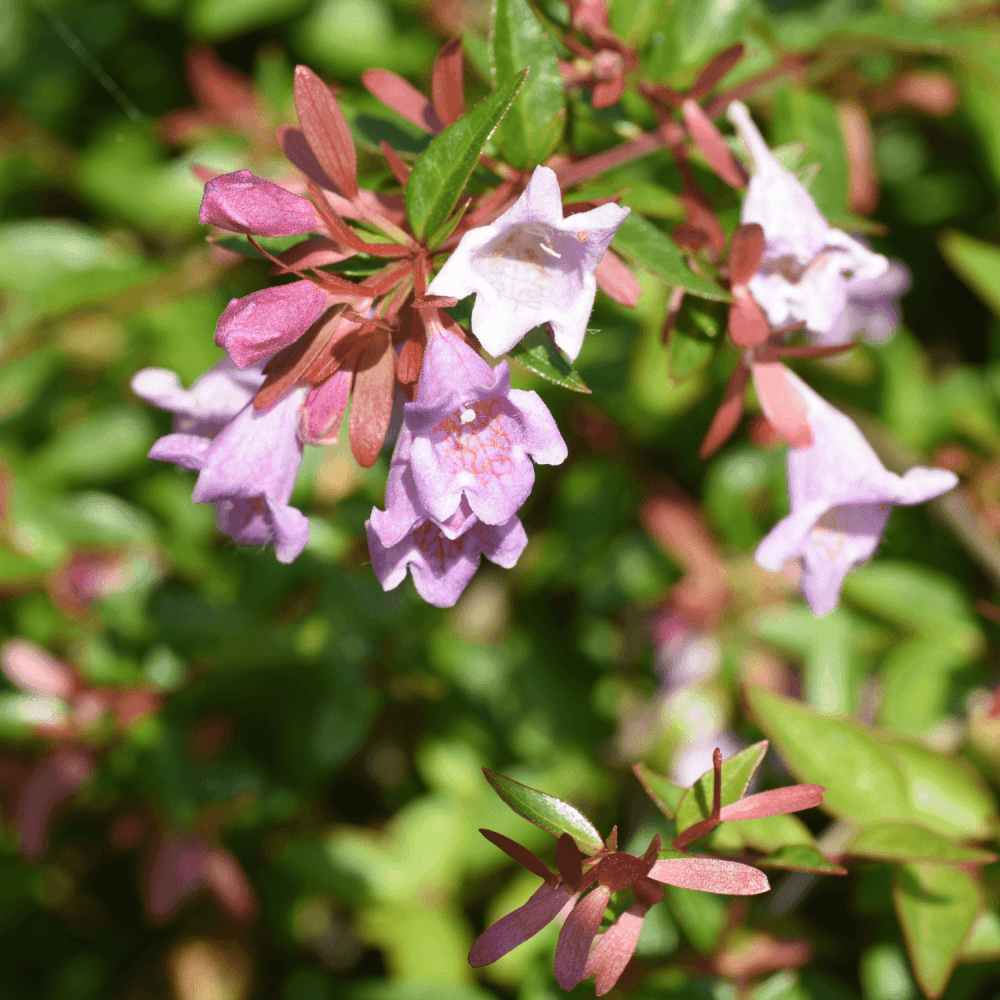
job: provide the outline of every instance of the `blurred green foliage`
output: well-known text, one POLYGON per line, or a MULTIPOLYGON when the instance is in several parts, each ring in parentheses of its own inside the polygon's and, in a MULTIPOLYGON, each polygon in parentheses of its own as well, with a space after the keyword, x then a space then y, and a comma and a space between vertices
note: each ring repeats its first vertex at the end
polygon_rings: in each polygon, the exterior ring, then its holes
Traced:
MULTIPOLYGON (((0 572, 2 637, 28 637, 74 665, 86 683, 116 690, 143 686, 163 697, 163 709, 99 744, 100 767, 56 820, 42 858, 21 858, 14 815, 19 777, 47 751, 24 696, 8 683, 0 697, 0 997, 336 1000, 544 1000, 558 995, 551 970, 553 927, 477 975, 465 960, 476 932, 526 899, 536 884, 476 832, 494 828, 551 859, 552 837, 509 812, 480 773, 484 766, 575 803, 606 837, 613 824, 632 849, 671 828, 629 770, 636 761, 670 775, 693 747, 706 771, 714 745, 772 740, 760 788, 807 780, 828 786, 824 807, 776 829, 752 820, 720 827, 710 845, 729 854, 797 849, 846 857, 846 878, 770 870, 775 890, 746 909, 725 898, 674 888, 646 920, 630 992, 639 1000, 909 1000, 919 989, 954 1000, 993 996, 1000 967, 1000 865, 955 866, 997 845, 1000 723, 992 714, 1000 594, 1000 25, 993 7, 953 0, 612 0, 611 26, 641 53, 649 76, 684 89, 711 56, 738 39, 748 46, 727 87, 793 58, 801 68, 753 95, 773 145, 786 144, 832 221, 860 224, 845 200, 854 168, 841 132, 844 106, 861 106, 870 122, 878 202, 867 231, 875 248, 906 262, 915 277, 895 339, 801 367, 813 384, 856 417, 891 466, 936 460, 962 473, 963 492, 920 509, 897 509, 875 561, 848 577, 841 609, 817 621, 788 584, 753 567, 751 550, 786 507, 782 452, 736 439, 706 465, 695 454, 733 360, 718 348, 720 319, 709 302, 689 299, 668 351, 659 337, 671 281, 699 285, 665 231, 683 218, 677 169, 664 150, 612 170, 580 190, 582 199, 618 194, 635 210, 616 245, 639 269, 644 294, 633 311, 600 296, 575 373, 535 359, 588 396, 519 372, 550 404, 571 447, 567 464, 541 470, 524 518, 532 544, 509 575, 485 565, 456 608, 442 613, 419 602, 409 583, 384 595, 368 568, 362 523, 383 495, 388 460, 360 471, 344 445, 309 451, 294 499, 312 518, 309 548, 291 567, 219 537, 210 508, 190 504, 191 475, 144 458, 170 419, 139 404, 127 384, 141 366, 170 367, 188 384, 219 357, 212 333, 225 303, 268 282, 260 260, 235 264, 202 240, 194 164, 283 176, 272 126, 292 121, 291 68, 302 60, 343 87, 338 95, 361 147, 362 180, 379 188, 392 182, 369 152, 385 137, 411 160, 427 140, 356 85, 364 68, 391 68, 424 88, 440 41, 464 32, 470 95, 478 97, 540 50, 550 77, 567 8, 557 0, 532 6, 547 31, 492 39, 488 4, 458 0, 4 0, 0 5, 0 572), (141 900, 151 852, 161 831, 187 833, 227 847, 246 873, 260 904, 256 920, 242 925, 204 894, 164 926, 148 921, 141 900), (667 480, 696 502, 727 594, 716 615, 689 622, 683 650, 658 629, 696 573, 652 531, 643 504, 667 480), (184 57, 203 42, 254 83, 262 125, 253 136, 213 123, 171 143, 162 115, 195 105, 184 57), (807 942, 812 958, 802 968, 750 963, 779 940, 807 942)), ((570 92, 564 135, 574 152, 598 152, 657 122, 635 93, 600 111, 577 89, 570 92)), ((563 128, 549 89, 497 136, 515 163, 545 154, 563 128)), ((694 168, 731 228, 737 202, 699 162, 694 168)), ((526 3, 499 5, 515 25, 526 3)))

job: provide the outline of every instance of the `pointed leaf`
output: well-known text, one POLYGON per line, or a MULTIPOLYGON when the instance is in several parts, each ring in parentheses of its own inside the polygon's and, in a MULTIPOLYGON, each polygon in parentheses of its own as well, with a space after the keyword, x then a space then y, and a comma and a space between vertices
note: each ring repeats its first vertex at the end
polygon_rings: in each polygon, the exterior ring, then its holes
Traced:
POLYGON ((930 861, 983 864, 996 860, 996 855, 991 852, 956 843, 938 833, 917 824, 895 823, 883 823, 868 827, 857 834, 843 851, 847 855, 885 861, 930 861))
POLYGON ((542 28, 527 0, 494 0, 490 50, 491 66, 494 79, 504 80, 528 67, 530 73, 519 98, 500 128, 499 141, 512 165, 520 169, 528 169, 546 160, 561 139, 566 117, 564 91, 557 52, 552 42, 542 28))
POLYGON ((308 67, 299 64, 296 68, 294 82, 295 104, 302 130, 319 164, 345 197, 353 200, 358 194, 356 152, 353 138, 343 113, 328 86, 308 67))
POLYGON ((824 791, 822 786, 811 784, 796 784, 766 791, 745 797, 725 807, 722 811, 722 820, 736 820, 756 818, 765 818, 799 811, 821 805, 824 791))
POLYGON ((554 876, 545 863, 524 846, 503 835, 490 830, 480 828, 479 832, 488 840, 505 853, 522 867, 540 877, 547 882, 551 883, 555 881, 554 876))
POLYGON ((694 273, 689 266, 679 247, 659 227, 631 211, 619 228, 613 243, 614 249, 673 286, 681 287, 691 294, 704 298, 730 302, 731 297, 722 287, 694 273))
POLYGON ((569 834, 580 849, 589 854, 597 853, 603 846, 603 841, 594 825, 581 813, 568 803, 556 797, 530 787, 501 774, 484 768, 484 775, 502 800, 514 811, 524 818, 557 837, 565 833, 569 834))
POLYGON ((712 90, 743 57, 746 48, 742 42, 737 42, 714 57, 699 74, 689 91, 689 96, 696 101, 701 101, 703 97, 707 96, 712 90))
MULTIPOLYGON (((767 751, 768 743, 764 740, 749 747, 722 763, 722 805, 726 806, 739 800, 745 793, 750 781, 760 765, 767 751)), ((695 823, 709 818, 711 814, 714 776, 714 770, 707 770, 684 796, 678 806, 676 817, 678 830, 682 831, 695 823)))
POLYGON ((464 83, 464 74, 462 44, 461 36, 448 41, 439 52, 432 69, 432 93, 434 108, 442 124, 446 126, 452 124, 460 118, 463 113, 464 83))
POLYGON ((766 857, 755 859, 754 864, 760 867, 824 874, 846 875, 848 870, 826 858, 817 848, 806 845, 799 844, 783 847, 766 857))
POLYGON ((591 392, 574 367, 556 346, 546 329, 536 328, 528 333, 507 355, 547 380, 570 390, 587 394, 591 392))
POLYGON ((427 233, 434 233, 445 221, 458 201, 483 148, 516 97, 527 75, 525 70, 502 84, 498 89, 481 100, 470 112, 436 136, 415 163, 406 187, 405 198, 406 214, 415 235, 422 240, 427 233))
POLYGON ((429 99, 406 80, 390 70, 375 68, 364 71, 361 75, 361 82, 370 93, 405 120, 428 132, 435 133, 441 131, 441 123, 429 99))
POLYGON ((899 865, 896 869, 893 896, 896 912, 904 934, 911 963, 917 982, 928 997, 936 998, 944 991, 965 942, 982 907, 981 889, 974 879, 959 868, 949 865, 923 863, 899 865))
POLYGON ((838 817, 863 825, 890 820, 907 821, 915 818, 907 797, 903 775, 889 749, 864 727, 852 721, 823 715, 792 699, 785 698, 758 687, 748 687, 745 692, 751 716, 772 741, 793 774, 801 780, 825 786, 824 808, 838 817))
MULTIPOLYGON (((763 852, 772 852, 788 846, 815 846, 815 839, 803 822, 796 816, 788 813, 758 818, 724 822, 718 829, 718 838, 722 848, 725 837, 732 837, 734 842, 738 840, 740 847, 747 846, 763 852)), ((712 844, 715 844, 717 836, 713 835, 712 844)))
POLYGON ((647 793, 655 804, 668 819, 674 819, 677 808, 688 790, 676 785, 644 764, 640 763, 633 766, 633 771, 647 793))
POLYGON ((765 239, 762 227, 756 223, 750 223, 739 227, 732 236, 729 253, 729 272, 732 285, 746 284, 757 271, 765 250, 765 239))
POLYGON ((383 445, 391 417, 393 406, 395 356, 388 333, 376 331, 369 335, 369 340, 357 361, 353 397, 349 420, 349 436, 352 453, 362 467, 371 467, 377 459, 383 445))

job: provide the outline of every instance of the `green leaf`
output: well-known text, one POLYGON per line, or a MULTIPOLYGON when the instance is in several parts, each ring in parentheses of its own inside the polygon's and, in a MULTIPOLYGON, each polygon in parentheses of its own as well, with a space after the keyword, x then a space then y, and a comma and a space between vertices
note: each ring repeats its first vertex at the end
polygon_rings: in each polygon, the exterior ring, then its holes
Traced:
POLYGON ((823 874, 847 874, 846 869, 825 857, 817 848, 802 844, 781 847, 772 854, 754 860, 753 864, 757 867, 782 869, 823 874))
POLYGON ((799 781, 821 784, 825 787, 824 808, 841 818, 864 825, 889 820, 906 821, 915 818, 907 797, 904 776, 891 751, 869 731, 853 721, 821 715, 799 702, 779 696, 758 687, 749 687, 746 693, 751 715, 774 744, 799 781))
POLYGON ((846 847, 844 853, 852 856, 885 861, 932 861, 962 863, 989 863, 996 858, 991 852, 958 844, 936 832, 917 824, 895 823, 875 824, 860 831, 846 847))
POLYGON ((493 79, 506 79, 525 69, 531 69, 519 98, 501 125, 498 138, 510 163, 520 169, 527 169, 545 161, 561 139, 566 116, 564 91, 557 52, 551 40, 542 28, 526 0, 494 0, 490 50, 493 79))
POLYGON ((613 243, 614 248, 671 285, 682 287, 691 294, 699 297, 721 301, 730 301, 731 297, 722 287, 694 273, 679 248, 659 227, 631 211, 620 226, 613 243))
POLYGON ((805 162, 815 162, 821 165, 810 187, 810 192, 822 212, 828 216, 838 216, 844 214, 847 190, 847 162, 843 140, 834 106, 829 100, 814 91, 786 85, 778 93, 774 111, 772 140, 777 144, 803 142, 806 146, 805 162))
POLYGON ((547 380, 570 390, 587 394, 591 392, 573 366, 556 346, 548 332, 542 328, 536 328, 528 333, 507 355, 547 380))
POLYGON ((707 62, 713 55, 739 39, 752 6, 747 0, 680 0, 671 4, 669 12, 662 25, 647 63, 647 71, 653 79, 663 77, 678 67, 699 66, 707 62))
POLYGON ((982 300, 994 314, 1000 316, 1000 247, 977 239, 955 230, 946 230, 939 238, 939 247, 945 259, 951 267, 982 300))
MULTIPOLYGON (((230 235, 213 240, 214 244, 247 257, 266 260, 266 256, 250 243, 247 237, 242 235, 230 235)), ((276 256, 303 241, 303 236, 291 236, 289 237, 256 238, 258 243, 264 248, 276 256)))
POLYGON ((712 952, 725 925, 728 908, 724 897, 707 892, 668 885, 664 885, 665 894, 674 915, 685 935, 697 951, 704 955, 712 952))
MULTIPOLYGON (((888 742, 888 749, 903 776, 905 793, 910 803, 912 818, 920 824, 946 836, 970 839, 984 839, 993 836, 997 821, 997 805, 995 796, 974 766, 963 758, 939 753, 915 741, 896 739, 888 742)), ((829 801, 829 791, 824 801, 829 801)))
POLYGON ((677 385, 685 378, 711 361, 721 344, 720 333, 725 329, 727 322, 727 310, 724 304, 685 296, 670 333, 668 348, 669 356, 669 371, 671 383, 677 385))
POLYGON ((724 822, 718 829, 738 836, 742 844, 761 851, 772 851, 791 846, 815 846, 815 841, 810 831, 798 817, 792 814, 779 814, 772 816, 724 822))
POLYGON ((570 834, 579 848, 586 853, 594 853, 602 848, 603 842, 598 831, 586 817, 571 805, 560 799, 530 787, 484 767, 483 772, 490 784, 505 803, 519 815, 557 837, 564 833, 570 834))
POLYGON ((679 804, 686 793, 686 789, 676 785, 644 764, 636 764, 633 769, 636 776, 653 802, 668 819, 674 819, 679 804))
POLYGON ((610 9, 610 24, 613 31, 630 46, 634 48, 642 48, 649 42, 653 32, 663 20, 667 4, 662 0, 615 0, 610 9))
POLYGON ((470 112, 436 136, 417 160, 409 177, 405 193, 406 215, 418 240, 442 227, 457 202, 484 146, 512 104, 527 76, 527 71, 522 71, 507 81, 473 107, 470 112))
POLYGON ((938 997, 947 985, 964 943, 982 906, 981 891, 976 881, 959 868, 948 865, 924 863, 899 865, 896 869, 893 896, 896 912, 904 934, 911 963, 917 982, 928 997, 938 997))
POLYGON ((960 955, 960 961, 967 962, 993 961, 1000 958, 1000 917, 994 911, 986 911, 977 918, 968 937, 963 945, 960 955))
MULTIPOLYGON (((748 747, 722 763, 721 802, 723 806, 736 802, 744 795, 751 779, 756 772, 767 751, 768 742, 764 740, 748 747)), ((710 816, 712 807, 714 774, 714 768, 703 774, 686 793, 678 805, 676 815, 678 830, 682 831, 694 824, 710 816)))

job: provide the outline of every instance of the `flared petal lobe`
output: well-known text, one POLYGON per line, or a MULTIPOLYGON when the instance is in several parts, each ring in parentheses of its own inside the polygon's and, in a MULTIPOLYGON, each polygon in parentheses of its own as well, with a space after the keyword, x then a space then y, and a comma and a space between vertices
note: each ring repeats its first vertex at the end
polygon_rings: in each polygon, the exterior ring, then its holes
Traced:
POLYGON ((476 294, 472 317, 473 332, 490 354, 497 358, 511 349, 530 329, 551 322, 557 345, 573 360, 581 348, 597 287, 594 273, 628 210, 610 203, 563 219, 561 195, 554 171, 537 166, 523 194, 511 208, 490 225, 468 231, 427 290, 431 294, 461 297, 476 294))

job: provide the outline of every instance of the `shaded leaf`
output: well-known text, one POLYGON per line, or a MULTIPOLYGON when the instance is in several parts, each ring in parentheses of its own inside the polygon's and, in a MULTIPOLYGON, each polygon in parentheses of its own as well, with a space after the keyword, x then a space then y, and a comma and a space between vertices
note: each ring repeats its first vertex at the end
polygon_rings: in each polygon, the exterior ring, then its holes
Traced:
POLYGON ((527 0, 494 0, 490 48, 491 67, 494 79, 504 80, 525 69, 531 69, 518 100, 501 124, 498 139, 509 161, 518 169, 526 169, 545 161, 560 140, 565 122, 565 98, 558 58, 554 45, 542 28, 527 0))
POLYGON ((634 773, 653 802, 668 819, 674 819, 677 808, 687 791, 651 769, 646 765, 641 763, 633 766, 634 773))
MULTIPOLYGON (((802 821, 793 814, 785 813, 776 815, 743 820, 726 821, 718 829, 720 845, 728 847, 728 836, 738 841, 739 847, 748 846, 758 850, 768 852, 791 846, 815 846, 814 837, 802 821)), ((711 843, 715 844, 715 834, 711 843)))
POLYGON ((938 243, 942 254, 950 266, 996 315, 1000 315, 1000 247, 977 239, 955 230, 949 230, 941 234, 938 243))
MULTIPOLYGON (((725 806, 739 800, 745 793, 749 783, 767 752, 768 744, 765 739, 745 749, 722 763, 721 805, 725 806)), ((708 819, 711 814, 713 790, 714 770, 707 770, 684 796, 677 807, 676 820, 680 832, 697 822, 708 819)))
POLYGON ((956 843, 931 830, 916 824, 887 823, 873 825, 860 831, 845 848, 844 853, 852 856, 887 861, 933 861, 963 863, 989 863, 997 857, 990 852, 956 843))
POLYGON ((847 874, 846 869, 829 860, 817 849, 808 845, 798 844, 780 848, 772 854, 762 858, 755 859, 754 864, 761 867, 827 874, 847 874))
POLYGON ((483 772, 490 784, 505 803, 519 815, 555 836, 560 836, 564 833, 569 834, 580 849, 590 854, 597 853, 603 846, 603 841, 594 825, 581 813, 568 803, 556 797, 530 787, 501 774, 484 768, 483 772))
POLYGON ((695 296, 722 301, 730 301, 731 297, 722 287, 694 273, 689 266, 679 247, 660 229, 634 212, 630 212, 619 228, 612 245, 614 249, 672 285, 681 287, 695 296))
POLYGON ((406 214, 414 233, 418 239, 436 231, 445 221, 457 202, 484 146, 516 97, 527 74, 523 71, 504 83, 495 91, 484 98, 467 114, 436 136, 417 160, 408 180, 405 195, 406 214))
POLYGON ((933 998, 941 995, 949 980, 964 943, 982 906, 981 891, 976 881, 961 869, 950 865, 924 863, 899 865, 896 869, 893 892, 894 905, 903 932, 915 977, 926 995, 933 998))
POLYGON ((566 358, 555 344, 545 328, 536 328, 528 333, 507 355, 547 380, 570 390, 587 394, 591 392, 571 362, 566 358))
POLYGON ((353 138, 343 113, 328 86, 308 67, 300 65, 295 68, 294 88, 296 108, 302 130, 319 164, 347 198, 355 198, 358 192, 356 151, 353 138))
POLYGON ((824 807, 836 816, 865 825, 888 820, 908 821, 914 816, 908 800, 903 773, 889 749, 870 732, 855 722, 822 715, 801 703, 756 687, 745 690, 751 716, 774 743, 782 758, 799 779, 823 785, 826 789, 824 807))

